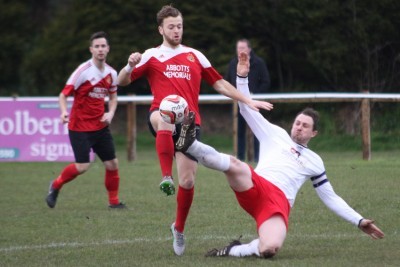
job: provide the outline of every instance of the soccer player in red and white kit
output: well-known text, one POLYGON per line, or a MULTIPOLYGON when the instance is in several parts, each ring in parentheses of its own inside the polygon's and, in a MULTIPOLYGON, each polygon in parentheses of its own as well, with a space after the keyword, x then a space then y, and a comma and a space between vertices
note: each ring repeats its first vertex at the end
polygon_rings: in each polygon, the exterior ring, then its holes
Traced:
MULTIPOLYGON (((239 102, 240 111, 249 126, 260 142, 260 152, 258 166, 253 170, 250 166, 234 157, 218 152, 213 148, 194 139, 194 124, 192 111, 182 124, 182 131, 176 145, 177 151, 184 151, 197 159, 202 164, 207 167, 224 172, 230 186, 233 190, 241 207, 253 217, 256 222, 259 237, 248 244, 241 244, 239 240, 235 240, 222 249, 212 249, 205 256, 227 256, 242 257, 254 255, 265 258, 272 258, 283 245, 287 233, 289 213, 294 204, 297 193, 305 181, 310 180, 319 197, 327 207, 339 216, 356 226, 374 239, 384 238, 384 233, 376 226, 372 220, 364 218, 347 204, 342 198, 335 193, 327 177, 322 159, 307 147, 308 142, 317 135, 318 112, 310 108, 306 108, 297 115, 292 126, 290 135, 283 129, 270 123, 258 112, 239 102)), ((244 94, 250 97, 247 75, 249 71, 249 64, 247 54, 241 52, 237 69, 237 88, 244 94)))
POLYGON ((50 208, 55 208, 58 195, 63 185, 71 181, 81 174, 87 171, 90 165, 90 150, 92 149, 102 161, 105 167, 105 186, 107 190, 110 208, 126 208, 125 204, 119 201, 118 195, 119 185, 118 161, 115 154, 115 150, 113 140, 109 128, 117 107, 117 73, 113 68, 106 64, 106 58, 110 49, 106 32, 96 32, 90 38, 90 45, 89 49, 93 57, 82 64, 73 72, 59 96, 59 100, 62 122, 68 124, 70 142, 75 156, 75 163, 72 163, 65 167, 59 176, 51 183, 48 195, 45 200, 50 208), (72 95, 75 97, 70 115, 67 109, 67 97, 72 95), (105 112, 105 97, 109 95, 108 112, 105 112))
MULTIPOLYGON (((251 100, 240 93, 213 68, 207 58, 199 51, 181 44, 183 32, 183 20, 181 12, 170 5, 165 5, 157 14, 158 29, 163 38, 163 43, 158 47, 146 50, 143 54, 133 53, 129 56, 127 66, 120 71, 118 79, 119 85, 123 86, 128 84, 142 76, 146 76, 150 85, 154 98, 150 108, 149 121, 149 127, 156 139, 156 148, 163 178, 160 184, 160 189, 168 195, 173 195, 175 190, 172 178, 172 168, 174 153, 174 147, 173 134, 175 130, 175 125, 165 123, 157 111, 163 98, 172 94, 181 95, 188 103, 189 109, 199 114, 198 100, 200 91, 200 85, 202 78, 218 92, 231 98, 242 101, 253 109, 269 107, 269 103, 251 100)), ((175 254, 182 255, 185 249, 183 232, 187 216, 193 200, 195 175, 197 168, 197 162, 189 156, 182 153, 175 153, 179 183, 179 189, 177 195, 176 219, 171 228, 174 238, 173 245, 175 254)), ((200 132, 201 117, 196 116, 197 138, 200 132)), ((179 132, 179 124, 176 131, 179 132)))

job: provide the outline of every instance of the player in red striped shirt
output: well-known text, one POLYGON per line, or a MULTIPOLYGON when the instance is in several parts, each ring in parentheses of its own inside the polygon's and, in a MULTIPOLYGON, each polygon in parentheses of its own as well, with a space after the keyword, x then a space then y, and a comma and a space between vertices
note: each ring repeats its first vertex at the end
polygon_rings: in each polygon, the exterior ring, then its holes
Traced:
POLYGON ((109 208, 125 208, 125 204, 120 202, 118 196, 119 184, 118 161, 115 154, 115 150, 112 136, 108 127, 112 120, 117 107, 117 73, 113 68, 106 64, 106 58, 110 49, 106 33, 102 32, 97 32, 92 35, 90 39, 90 51, 92 55, 91 59, 83 63, 73 72, 59 96, 59 100, 61 115, 61 119, 63 123, 68 123, 69 136, 76 162, 66 166, 58 177, 52 181, 46 201, 50 208, 54 208, 56 203, 59 192, 64 184, 71 181, 81 174, 87 171, 90 165, 90 150, 92 149, 102 161, 105 167, 105 186, 108 192, 109 204, 109 208), (70 115, 67 109, 67 97, 72 95, 75 97, 70 115), (108 112, 105 112, 105 97, 109 95, 108 112))
MULTIPOLYGON (((160 189, 168 195, 174 194, 175 190, 172 177, 172 168, 174 153, 176 159, 179 183, 179 189, 177 195, 176 221, 170 226, 174 239, 173 244, 175 255, 182 255, 185 249, 183 231, 193 198, 194 192, 194 183, 197 166, 197 162, 192 156, 174 152, 174 141, 178 137, 174 132, 180 132, 180 125, 175 126, 164 122, 157 111, 163 98, 172 94, 180 95, 188 101, 189 109, 199 114, 198 100, 200 91, 200 85, 202 78, 218 92, 233 99, 241 101, 248 105, 253 109, 266 108, 267 103, 252 100, 239 93, 231 84, 224 80, 220 74, 212 67, 208 59, 199 51, 181 44, 183 32, 183 18, 179 10, 167 4, 157 14, 158 29, 163 38, 163 42, 159 47, 148 49, 142 54, 137 52, 130 55, 127 66, 120 71, 118 79, 121 86, 127 85, 142 76, 146 76, 150 85, 154 97, 149 114, 149 126, 151 131, 156 137, 156 148, 163 178, 160 184, 160 189)), ((198 139, 200 134, 201 117, 197 115, 196 120, 197 128, 196 132, 198 139)))

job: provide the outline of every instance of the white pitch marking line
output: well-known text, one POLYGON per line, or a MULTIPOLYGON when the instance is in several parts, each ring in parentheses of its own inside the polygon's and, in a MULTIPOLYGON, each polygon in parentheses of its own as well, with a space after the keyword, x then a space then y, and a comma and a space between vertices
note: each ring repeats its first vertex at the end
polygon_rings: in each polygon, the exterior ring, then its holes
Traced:
MULTIPOLYGON (((108 240, 92 242, 69 242, 55 243, 36 245, 29 245, 15 246, 0 248, 0 252, 16 252, 26 250, 40 250, 54 248, 61 248, 65 247, 69 248, 82 247, 98 246, 111 245, 132 244, 142 242, 162 242, 167 241, 173 239, 170 237, 168 238, 138 238, 123 240, 108 240)), ((356 237, 360 234, 338 234, 334 235, 326 234, 320 234, 318 235, 292 235, 287 237, 292 238, 311 238, 315 239, 326 238, 335 238, 352 237, 356 237)), ((232 240, 238 237, 233 238, 228 236, 220 236, 204 235, 206 236, 198 237, 188 238, 188 240, 232 240)), ((255 235, 246 234, 241 237, 245 239, 255 238, 255 235)))

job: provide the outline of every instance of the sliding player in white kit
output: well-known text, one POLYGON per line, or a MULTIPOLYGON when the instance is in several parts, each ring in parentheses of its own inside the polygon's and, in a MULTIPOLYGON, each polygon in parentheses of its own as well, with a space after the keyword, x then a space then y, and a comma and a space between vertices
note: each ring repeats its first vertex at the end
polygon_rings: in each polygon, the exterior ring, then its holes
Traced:
MULTIPOLYGON (((273 257, 283 245, 287 233, 289 213, 294 204, 296 195, 303 183, 310 179, 318 195, 325 205, 342 218, 357 226, 364 232, 376 240, 384 237, 384 233, 376 226, 372 220, 364 218, 350 207, 344 200, 335 193, 326 175, 322 159, 307 147, 308 141, 317 135, 318 113, 309 107, 298 114, 293 123, 290 136, 284 129, 270 123, 258 112, 250 109, 244 104, 239 102, 240 111, 253 132, 260 142, 260 154, 258 166, 253 170, 250 166, 234 157, 218 152, 213 148, 194 139, 193 134, 193 125, 194 113, 190 112, 189 116, 184 123, 175 148, 179 151, 184 151, 194 157, 205 166, 225 173, 229 183, 234 192, 241 207, 245 210, 256 220, 259 237, 248 244, 241 244, 239 240, 235 240, 222 249, 212 249, 205 256, 231 256, 242 257, 254 255, 266 258, 273 257)), ((244 94, 250 97, 247 75, 249 71, 247 54, 241 53, 239 60, 238 67, 237 88, 244 94)))

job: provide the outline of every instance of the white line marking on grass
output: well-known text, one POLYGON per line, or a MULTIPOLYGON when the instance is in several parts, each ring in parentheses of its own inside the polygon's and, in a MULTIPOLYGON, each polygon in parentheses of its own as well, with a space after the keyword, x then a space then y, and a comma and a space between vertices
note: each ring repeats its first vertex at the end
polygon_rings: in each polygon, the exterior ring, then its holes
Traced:
MULTIPOLYGON (((35 245, 27 245, 15 246, 0 248, 0 252, 16 252, 26 250, 41 250, 55 248, 71 248, 82 247, 101 246, 114 245, 133 244, 141 242, 164 242, 173 239, 170 237, 166 238, 138 238, 122 240, 110 240, 87 242, 69 242, 55 243, 35 245)), ((333 238, 340 238, 357 237, 361 234, 332 234, 298 235, 290 235, 287 237, 294 238, 320 239, 333 238)), ((199 237, 191 237, 186 239, 191 240, 232 240, 238 238, 238 236, 235 237, 225 236, 204 235, 199 237)), ((248 239, 252 239, 257 236, 249 234, 244 234, 241 238, 248 239)))
POLYGON ((96 246, 111 245, 130 244, 142 242, 150 242, 165 241, 169 239, 156 238, 152 239, 144 238, 137 238, 129 240, 107 240, 95 242, 86 242, 88 243, 80 242, 74 242, 56 243, 44 244, 40 245, 22 246, 16 246, 5 248, 0 248, 0 252, 10 252, 24 250, 37 250, 55 248, 59 248, 68 247, 72 248, 77 247, 85 247, 96 246))

